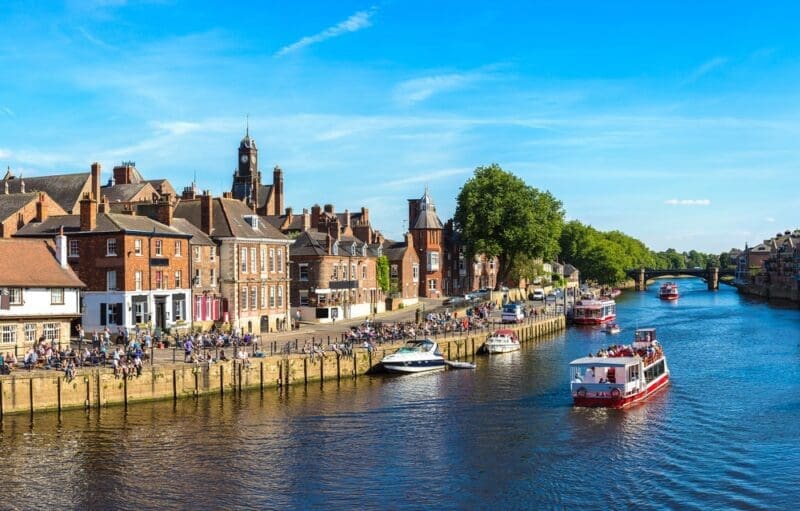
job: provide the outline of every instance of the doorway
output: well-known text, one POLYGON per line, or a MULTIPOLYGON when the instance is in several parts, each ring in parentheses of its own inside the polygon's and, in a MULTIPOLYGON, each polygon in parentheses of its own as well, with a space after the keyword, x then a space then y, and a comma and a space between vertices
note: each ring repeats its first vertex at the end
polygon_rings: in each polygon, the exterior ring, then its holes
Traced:
POLYGON ((155 298, 155 327, 162 331, 166 328, 166 297, 161 296, 155 298))

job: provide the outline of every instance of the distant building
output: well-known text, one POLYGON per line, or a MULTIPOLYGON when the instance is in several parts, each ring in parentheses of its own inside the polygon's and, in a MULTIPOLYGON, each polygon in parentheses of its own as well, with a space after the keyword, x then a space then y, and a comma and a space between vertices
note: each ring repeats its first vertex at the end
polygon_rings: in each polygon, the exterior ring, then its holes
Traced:
POLYGON ((0 239, 0 351, 13 350, 21 356, 28 347, 32 346, 41 338, 56 344, 69 344, 73 323, 80 318, 80 290, 85 286, 68 264, 66 236, 56 234, 55 243, 49 240, 0 239))
POLYGON ((409 232, 411 233, 420 263, 419 297, 438 298, 444 296, 442 277, 444 243, 443 234, 443 225, 436 212, 435 205, 427 189, 420 199, 408 199, 409 211, 409 232))
POLYGON ((30 177, 15 176, 10 167, 0 182, 0 193, 9 194, 40 192, 44 192, 68 214, 77 214, 79 210, 79 203, 83 196, 87 193, 99 199, 101 165, 98 163, 92 163, 90 172, 85 173, 65 174, 30 177))
POLYGON ((396 298, 398 302, 406 306, 418 303, 420 266, 419 257, 415 249, 413 236, 407 232, 403 241, 384 240, 382 244, 383 254, 387 257, 390 267, 390 298, 396 298))
POLYGON ((60 215, 66 214, 59 204, 52 200, 46 192, 32 192, 9 194, 0 194, 0 238, 11 238, 21 227, 32 221, 40 222, 51 214, 60 215))
POLYGON ((261 175, 258 164, 258 152, 255 140, 249 136, 249 126, 245 136, 241 141, 238 152, 238 167, 234 173, 231 191, 233 198, 243 201, 255 212, 260 215, 281 215, 284 210, 283 205, 284 201, 283 176, 281 168, 277 165, 273 170, 273 185, 262 184, 261 175))

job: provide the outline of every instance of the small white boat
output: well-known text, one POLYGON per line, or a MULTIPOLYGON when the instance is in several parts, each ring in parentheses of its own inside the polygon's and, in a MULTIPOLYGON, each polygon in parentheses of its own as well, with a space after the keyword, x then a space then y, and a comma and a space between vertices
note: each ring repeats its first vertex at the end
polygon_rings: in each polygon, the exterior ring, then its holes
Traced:
POLYGON ((447 366, 452 369, 476 369, 476 364, 470 362, 452 361, 446 361, 447 366))
POLYGON ((381 361, 382 366, 388 371, 392 372, 407 373, 413 373, 445 369, 445 359, 438 349, 438 344, 428 338, 423 340, 410 341, 396 352, 385 357, 381 361))
POLYGON ((486 352, 491 354, 496 353, 505 353, 520 350, 520 343, 515 333, 509 329, 501 329, 494 332, 487 340, 484 345, 486 352))
POLYGON ((615 335, 620 333, 621 329, 618 324, 614 323, 612 324, 607 324, 607 325, 604 329, 604 333, 615 335))

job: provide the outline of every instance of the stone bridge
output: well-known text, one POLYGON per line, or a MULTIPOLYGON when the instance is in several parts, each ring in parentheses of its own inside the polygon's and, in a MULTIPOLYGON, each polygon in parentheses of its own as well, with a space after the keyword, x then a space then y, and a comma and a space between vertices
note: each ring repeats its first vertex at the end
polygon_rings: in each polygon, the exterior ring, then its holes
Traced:
POLYGON ((646 268, 641 268, 626 270, 626 275, 635 280, 636 290, 641 291, 646 290, 648 281, 659 277, 676 276, 680 276, 684 275, 689 276, 699 277, 706 280, 709 290, 717 290, 719 286, 719 278, 722 276, 735 276, 735 269, 722 269, 710 266, 704 269, 666 269, 666 270, 646 268))

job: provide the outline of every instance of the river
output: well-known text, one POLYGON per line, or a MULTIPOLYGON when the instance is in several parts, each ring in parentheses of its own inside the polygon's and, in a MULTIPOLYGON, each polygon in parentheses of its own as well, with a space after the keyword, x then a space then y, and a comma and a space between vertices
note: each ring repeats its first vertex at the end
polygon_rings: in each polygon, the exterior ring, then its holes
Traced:
POLYGON ((657 300, 655 283, 646 293, 627 292, 617 300, 621 334, 612 339, 628 341, 636 326, 656 326, 672 372, 672 386, 646 403, 625 411, 572 408, 568 388, 568 361, 597 350, 611 339, 593 328, 576 328, 515 353, 477 358, 478 369, 401 377, 370 377, 278 391, 134 405, 127 412, 121 407, 4 418, 0 432, 2 494, 0 508, 39 509, 550 509, 666 508, 705 509, 793 508, 800 499, 800 310, 770 305, 741 296, 726 285, 711 293, 699 279, 679 279, 682 296, 676 304, 657 300))

